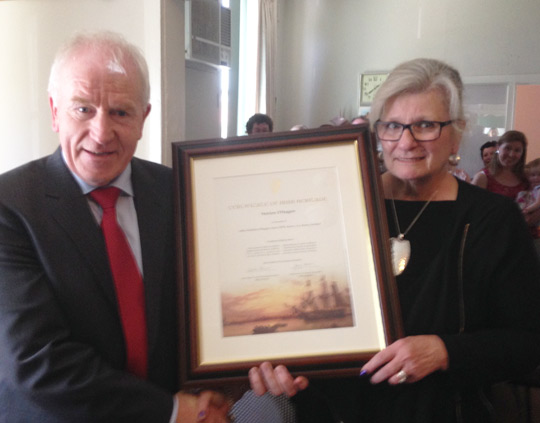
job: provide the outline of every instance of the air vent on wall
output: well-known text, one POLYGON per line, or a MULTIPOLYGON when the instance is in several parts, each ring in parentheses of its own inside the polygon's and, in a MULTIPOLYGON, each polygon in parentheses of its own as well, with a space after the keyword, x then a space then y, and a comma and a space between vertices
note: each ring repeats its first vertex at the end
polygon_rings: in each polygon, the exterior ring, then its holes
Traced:
POLYGON ((231 57, 231 13, 230 9, 222 6, 220 0, 185 0, 185 27, 186 31, 185 40, 185 45, 186 59, 207 64, 213 66, 223 66, 230 67, 231 57))

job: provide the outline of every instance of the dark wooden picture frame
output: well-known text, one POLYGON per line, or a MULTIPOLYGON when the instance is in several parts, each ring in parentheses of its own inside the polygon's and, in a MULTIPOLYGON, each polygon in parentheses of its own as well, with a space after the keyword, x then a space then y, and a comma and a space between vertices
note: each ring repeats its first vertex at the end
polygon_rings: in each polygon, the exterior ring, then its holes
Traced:
MULTIPOLYGON (((175 194, 179 317, 180 382, 183 387, 209 386, 245 380, 249 368, 266 360, 287 365, 291 372, 312 377, 344 376, 357 373, 361 365, 380 350, 402 336, 403 332, 396 286, 390 263, 389 239, 376 148, 366 124, 308 130, 173 143, 173 171, 175 179, 175 194), (343 230, 327 230, 322 236, 336 237, 346 253, 336 256, 344 256, 348 287, 344 290, 350 298, 350 321, 341 327, 333 323, 330 327, 315 326, 307 319, 318 319, 317 325, 325 325, 336 316, 309 315, 288 304, 297 314, 282 317, 284 323, 272 325, 259 324, 259 317, 250 314, 252 332, 226 335, 226 328, 238 329, 242 325, 230 323, 226 299, 231 297, 234 305, 255 294, 255 289, 247 295, 232 296, 220 291, 224 286, 219 280, 238 270, 243 277, 254 269, 237 265, 223 271, 237 257, 244 264, 246 251, 262 251, 236 237, 245 222, 270 214, 289 213, 297 219, 284 233, 294 235, 300 231, 302 212, 321 211, 319 206, 294 205, 285 209, 276 204, 316 201, 329 203, 322 207, 323 212, 338 210, 334 220, 340 221, 343 230), (250 198, 260 196, 260 179, 272 175, 295 193, 303 193, 312 176, 329 176, 330 183, 314 184, 316 190, 330 193, 331 202, 323 194, 296 201, 268 202, 250 198), (353 345, 364 332, 370 333, 364 348, 353 345), (286 328, 288 321, 306 325, 298 329, 286 328), (357 264, 358 251, 362 252, 363 267, 357 264), (237 209, 244 213, 235 218, 237 209), (339 241, 339 232, 343 235, 344 242, 339 241), (231 200, 238 194, 240 200, 231 200)), ((292 252, 308 256, 319 249, 313 241, 308 249, 305 242, 298 242, 292 252)), ((305 278, 294 282, 296 290, 316 283, 305 278)), ((253 241, 264 232, 251 228, 253 241)), ((233 274, 233 280, 248 279, 233 274)), ((324 274, 320 279, 326 290, 324 274)))

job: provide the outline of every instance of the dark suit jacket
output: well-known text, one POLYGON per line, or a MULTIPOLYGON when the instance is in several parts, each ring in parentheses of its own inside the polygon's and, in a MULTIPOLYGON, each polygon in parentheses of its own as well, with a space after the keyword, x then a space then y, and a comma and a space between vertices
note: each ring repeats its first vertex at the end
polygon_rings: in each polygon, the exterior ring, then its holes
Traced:
POLYGON ((112 278, 109 268, 103 236, 79 187, 65 165, 59 148, 53 155, 34 161, 0 176, 0 422, 78 422, 168 422, 172 411, 172 394, 176 389, 177 378, 176 293, 175 287, 172 182, 171 169, 138 159, 132 159, 132 176, 140 233, 143 262, 149 349, 148 381, 140 380, 125 371, 125 349, 112 278))

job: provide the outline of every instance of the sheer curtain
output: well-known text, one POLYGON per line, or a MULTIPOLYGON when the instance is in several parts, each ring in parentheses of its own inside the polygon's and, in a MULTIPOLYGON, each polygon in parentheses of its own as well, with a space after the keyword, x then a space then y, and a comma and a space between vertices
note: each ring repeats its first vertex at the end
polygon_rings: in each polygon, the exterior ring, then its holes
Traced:
POLYGON ((257 111, 264 112, 272 117, 274 116, 276 99, 275 98, 275 66, 276 54, 277 32, 277 0, 259 0, 259 23, 257 65, 256 99, 257 111))
POLYGON ((238 110, 237 119, 239 135, 244 133, 245 123, 254 113, 266 113, 273 118, 275 113, 275 66, 277 31, 277 0, 241 0, 240 25, 239 75, 238 90, 238 110))

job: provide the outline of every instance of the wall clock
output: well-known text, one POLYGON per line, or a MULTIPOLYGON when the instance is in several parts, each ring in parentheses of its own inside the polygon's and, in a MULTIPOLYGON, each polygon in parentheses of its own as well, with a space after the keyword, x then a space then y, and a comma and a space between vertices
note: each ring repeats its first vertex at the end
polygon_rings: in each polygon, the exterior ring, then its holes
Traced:
POLYGON ((372 101, 377 90, 380 86, 386 79, 388 77, 388 73, 384 73, 365 73, 361 75, 360 97, 360 101, 362 105, 371 104, 372 101))

